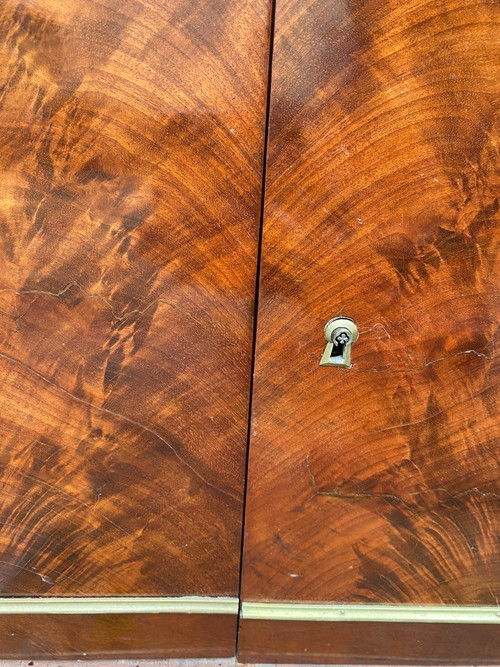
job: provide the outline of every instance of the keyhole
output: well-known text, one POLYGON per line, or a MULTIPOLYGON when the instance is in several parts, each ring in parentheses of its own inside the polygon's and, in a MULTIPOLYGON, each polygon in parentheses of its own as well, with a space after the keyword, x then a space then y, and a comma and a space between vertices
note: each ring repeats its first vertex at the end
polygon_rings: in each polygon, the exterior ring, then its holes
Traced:
POLYGON ((337 341, 337 345, 334 344, 332 348, 330 357, 330 361, 334 363, 342 363, 344 356, 345 344, 341 342, 337 341))
POLYGON ((358 335, 358 331, 356 326, 352 319, 340 316, 330 320, 325 326, 324 332, 327 344, 320 362, 320 366, 336 366, 348 368, 351 366, 351 346, 357 339, 358 335))
POLYGON ((332 334, 332 341, 333 345, 330 356, 330 362, 338 364, 343 364, 345 360, 345 348, 351 341, 351 334, 345 327, 336 329, 332 334))

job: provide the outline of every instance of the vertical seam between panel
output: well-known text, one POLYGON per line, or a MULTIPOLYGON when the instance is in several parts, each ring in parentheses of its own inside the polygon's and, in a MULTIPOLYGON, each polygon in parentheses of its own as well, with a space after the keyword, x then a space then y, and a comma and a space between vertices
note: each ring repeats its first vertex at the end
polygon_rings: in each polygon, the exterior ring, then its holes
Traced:
POLYGON ((256 355, 257 333, 262 254, 266 184, 269 134, 271 99, 272 71, 275 30, 276 0, 271 0, 270 5, 268 70, 267 81, 265 115, 261 189, 261 197, 255 282, 251 359, 251 367, 249 387, 248 419, 246 445, 246 458, 245 465, 241 536, 239 583, 238 589, 239 607, 237 623, 235 653, 237 658, 238 650, 239 631, 242 606, 241 598, 243 566, 245 524, 248 481, 249 459, 253 405, 254 378, 256 355))

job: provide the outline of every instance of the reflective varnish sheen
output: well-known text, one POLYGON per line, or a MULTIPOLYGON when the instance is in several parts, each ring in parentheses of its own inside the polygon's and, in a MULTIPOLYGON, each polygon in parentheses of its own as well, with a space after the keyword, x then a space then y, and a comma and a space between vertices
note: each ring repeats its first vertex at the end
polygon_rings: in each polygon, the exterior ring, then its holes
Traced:
POLYGON ((500 6, 487 0, 406 1, 380 0, 348 1, 278 0, 273 65, 270 130, 246 527, 243 600, 470 605, 497 605, 500 598, 500 506, 498 376, 499 263, 499 179, 500 6), (324 347, 323 327, 329 319, 340 314, 353 318, 360 330, 350 369, 318 367, 324 347))
POLYGON ((251 344, 251 321, 257 249, 268 59, 269 11, 268 0, 167 0, 3 0, 0 10, 0 123, 3 131, 0 146, 0 383, 0 595, 96 595, 237 595, 251 344))

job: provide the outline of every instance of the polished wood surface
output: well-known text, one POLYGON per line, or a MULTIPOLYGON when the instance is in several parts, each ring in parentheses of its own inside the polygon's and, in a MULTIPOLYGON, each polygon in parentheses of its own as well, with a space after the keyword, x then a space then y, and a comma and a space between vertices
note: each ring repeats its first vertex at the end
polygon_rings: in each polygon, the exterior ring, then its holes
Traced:
POLYGON ((277 0, 270 131, 246 528, 243 600, 260 600, 497 605, 500 599, 500 416, 497 400, 499 340, 498 192, 499 184, 500 5, 489 0, 316 2, 312 0, 277 0), (323 327, 330 318, 341 314, 355 319, 361 334, 352 349, 352 369, 318 367, 324 348, 323 327))
POLYGON ((500 625, 480 625, 412 623, 344 623, 254 620, 243 619, 240 631, 239 660, 243 662, 262 662, 275 663, 280 660, 289 663, 330 664, 371 664, 418 665, 500 664, 500 625))
POLYGON ((234 649, 237 619, 235 615, 179 614, 129 614, 63 615, 0 615, 0 657, 6 658, 45 659, 76 659, 80 660, 138 658, 181 658, 230 657, 234 655, 234 649))
POLYGON ((258 236, 269 39, 269 0, 45 0, 3 0, 0 9, 0 125, 1 206, 0 303, 0 591, 5 595, 235 595, 237 591, 251 348, 251 324, 258 236))

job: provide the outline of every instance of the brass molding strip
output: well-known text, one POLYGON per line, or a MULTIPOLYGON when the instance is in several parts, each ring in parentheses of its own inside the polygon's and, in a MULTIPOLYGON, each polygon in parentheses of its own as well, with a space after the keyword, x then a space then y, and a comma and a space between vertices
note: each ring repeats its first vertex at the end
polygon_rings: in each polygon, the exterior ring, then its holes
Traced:
POLYGON ((378 622, 399 623, 403 622, 420 623, 452 623, 475 624, 491 624, 500 623, 500 607, 474 606, 400 605, 354 604, 267 603, 255 602, 243 602, 241 606, 242 619, 297 621, 367 622, 378 622))
POLYGON ((238 614, 238 599, 227 597, 191 597, 138 597, 52 598, 0 598, 0 615, 19 614, 112 614, 146 613, 165 614, 171 613, 182 614, 238 614))

